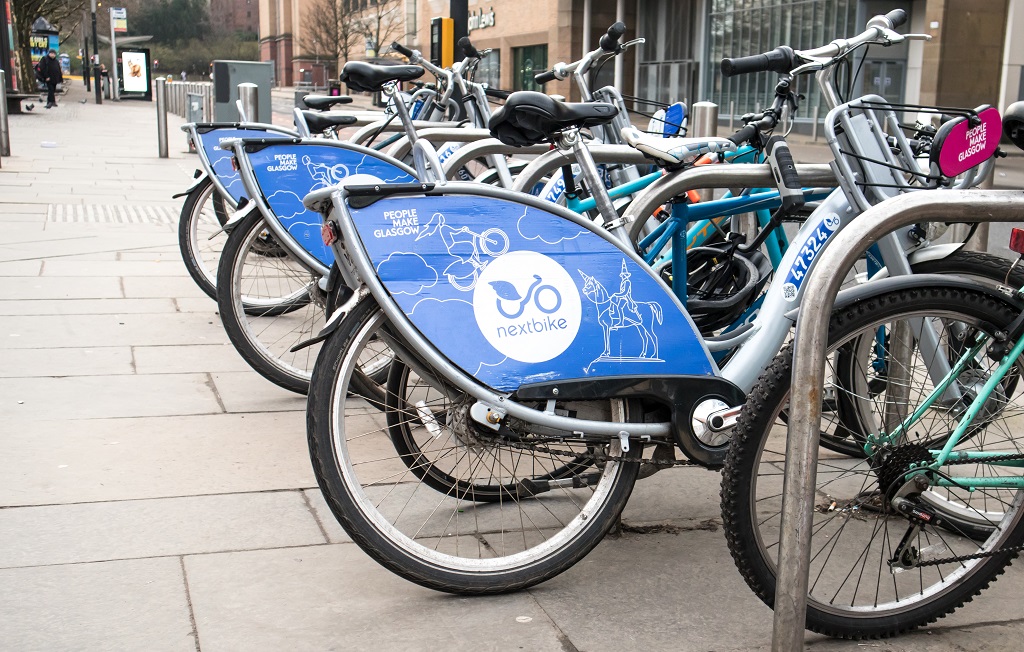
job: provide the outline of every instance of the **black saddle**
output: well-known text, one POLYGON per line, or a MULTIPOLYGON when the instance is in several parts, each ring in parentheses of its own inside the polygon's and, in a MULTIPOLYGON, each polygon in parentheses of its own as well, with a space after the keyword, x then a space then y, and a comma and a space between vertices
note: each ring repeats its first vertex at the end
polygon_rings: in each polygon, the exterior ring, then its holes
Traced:
POLYGON ((404 82, 411 81, 420 77, 425 73, 424 69, 418 66, 410 65, 397 65, 391 66, 379 65, 358 61, 352 61, 346 63, 341 72, 340 81, 347 84, 350 89, 362 92, 378 92, 384 84, 394 81, 404 82))
POLYGON ((317 95, 311 94, 303 97, 302 101, 307 108, 317 110, 326 110, 333 106, 341 104, 347 104, 353 101, 351 97, 347 96, 339 96, 317 95))
POLYGON ((516 146, 532 145, 551 140, 552 136, 564 130, 576 127, 591 127, 609 123, 618 112, 614 105, 606 103, 565 103, 539 92, 520 91, 511 94, 503 106, 492 115, 488 124, 491 134, 505 144, 516 146))
POLYGON ((316 134, 322 133, 333 127, 344 126, 354 124, 358 119, 354 116, 336 113, 322 113, 313 111, 303 110, 302 115, 311 133, 316 134))

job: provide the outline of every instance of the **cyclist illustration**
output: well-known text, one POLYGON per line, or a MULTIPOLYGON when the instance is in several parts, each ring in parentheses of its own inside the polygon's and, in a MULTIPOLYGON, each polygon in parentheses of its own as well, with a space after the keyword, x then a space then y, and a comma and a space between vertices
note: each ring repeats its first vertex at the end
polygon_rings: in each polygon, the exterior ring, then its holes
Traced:
POLYGON ((333 166, 322 163, 313 163, 308 155, 302 157, 302 162, 306 167, 311 177, 317 184, 309 189, 314 190, 322 187, 326 188, 338 184, 349 175, 348 167, 343 164, 338 164, 333 166))
POLYGON ((443 272, 452 286, 461 291, 469 291, 474 288, 481 272, 486 266, 488 261, 482 258, 481 254, 495 258, 507 252, 509 247, 509 238, 501 229, 489 228, 480 233, 473 232, 466 226, 456 228, 447 224, 442 213, 435 213, 417 234, 416 241, 435 234, 439 234, 447 249, 448 253, 456 259, 443 272))
POLYGON ((551 285, 540 285, 543 281, 542 277, 535 274, 534 281, 528 289, 525 297, 520 297, 518 291, 512 283, 505 281, 493 281, 489 283, 498 296, 496 300, 496 307, 499 313, 508 319, 516 319, 522 315, 532 298, 535 305, 543 314, 552 314, 560 308, 562 303, 562 297, 556 288, 551 285), (518 310, 512 313, 506 312, 502 306, 503 301, 518 301, 518 310), (540 298, 544 292, 548 292, 544 301, 540 298))

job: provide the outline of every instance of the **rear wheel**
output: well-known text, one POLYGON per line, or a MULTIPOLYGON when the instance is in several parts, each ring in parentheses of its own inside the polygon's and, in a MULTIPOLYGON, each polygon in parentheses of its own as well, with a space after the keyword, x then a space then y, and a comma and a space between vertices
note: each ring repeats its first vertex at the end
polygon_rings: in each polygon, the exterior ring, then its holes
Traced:
MULTIPOLYGON (((982 351, 955 381, 960 398, 936 402, 898 441, 868 458, 855 458, 824 449, 819 451, 816 474, 807 619, 808 629, 832 636, 863 638, 894 635, 930 622, 958 608, 993 581, 1017 553, 1008 549, 1024 541, 1021 506, 1024 496, 1018 489, 941 487, 934 483, 923 491, 906 494, 908 500, 935 517, 917 530, 890 506, 910 467, 933 459, 929 450, 947 440, 967 402, 996 366, 982 351), (900 548, 905 536, 910 545, 900 548)), ((723 475, 722 502, 727 542, 742 575, 758 596, 771 607, 775 593, 785 455, 786 426, 780 417, 788 407, 792 352, 789 347, 772 362, 748 397, 732 440, 723 475)), ((888 376, 886 387, 874 396, 850 396, 876 415, 876 423, 898 423, 930 394, 933 374, 927 367, 935 353, 954 360, 978 332, 1005 328, 1017 313, 1011 307, 984 294, 952 289, 921 289, 888 293, 835 312, 829 332, 829 355, 861 337, 871 338, 880 330, 886 333, 913 332, 913 323, 936 332, 940 350, 926 357, 915 343, 907 342, 909 353, 901 362, 890 357, 886 363, 901 373, 888 376)), ((1006 385, 1003 379, 973 430, 956 445, 954 452, 982 451, 1018 454, 1024 452, 1022 392, 1006 385)), ((1015 467, 957 463, 940 468, 941 473, 965 478, 1020 477, 1015 467)), ((849 391, 833 382, 835 369, 827 368, 824 394, 849 391)), ((822 435, 835 430, 839 418, 826 412, 822 419, 822 435)))
POLYGON ((225 201, 216 191, 211 179, 207 177, 202 181, 187 195, 181 211, 178 228, 179 247, 183 261, 189 274, 203 292, 211 298, 216 299, 216 279, 219 260, 227 239, 227 233, 222 230, 223 226, 230 218, 231 210, 225 201))
MULTIPOLYGON (((472 402, 451 393, 430 404, 405 420, 404 426, 418 443, 415 450, 395 444, 390 426, 365 400, 347 396, 358 392, 351 380, 365 349, 387 325, 382 311, 371 301, 364 301, 325 343, 314 371, 307 414, 307 432, 315 476, 333 513, 355 542, 379 563, 407 579, 433 589, 456 593, 500 593, 524 588, 548 579, 568 569, 601 541, 624 506, 637 476, 641 446, 633 446, 627 461, 606 460, 580 474, 556 481, 530 482, 584 455, 621 455, 618 442, 587 443, 567 432, 565 439, 530 432, 528 424, 508 424, 498 432, 477 425, 467 413, 472 402), (478 488, 488 488, 488 496, 476 495, 478 488), (428 444, 430 456, 420 456, 428 444)), ((604 401, 588 406, 596 413, 623 420, 638 418, 638 407, 630 402, 604 401)), ((435 380, 430 387, 444 386, 435 380)))

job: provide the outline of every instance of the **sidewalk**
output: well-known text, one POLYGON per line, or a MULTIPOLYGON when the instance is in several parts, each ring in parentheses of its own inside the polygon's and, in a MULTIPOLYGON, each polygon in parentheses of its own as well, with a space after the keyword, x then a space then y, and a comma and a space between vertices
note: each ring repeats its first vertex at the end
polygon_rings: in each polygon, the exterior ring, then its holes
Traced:
MULTIPOLYGON (((188 187, 195 164, 171 115, 170 160, 158 159, 154 105, 140 102, 93 104, 77 84, 58 107, 10 117, 13 157, 3 159, 0 180, 0 358, 0 416, 4 449, 0 464, 0 649, 169 651, 354 650, 748 651, 769 648, 773 615, 746 587, 731 561, 720 528, 717 473, 680 467, 639 482, 624 516, 626 534, 607 540, 572 570, 545 584, 514 595, 467 599, 427 591, 386 572, 350 542, 325 507, 310 470, 305 438, 304 399, 280 390, 251 371, 228 344, 213 303, 195 287, 180 262, 175 225, 181 202, 170 197, 188 187)), ((931 629, 893 641, 854 643, 807 636, 809 650, 1010 650, 1024 634, 1020 563, 979 598, 931 629)))

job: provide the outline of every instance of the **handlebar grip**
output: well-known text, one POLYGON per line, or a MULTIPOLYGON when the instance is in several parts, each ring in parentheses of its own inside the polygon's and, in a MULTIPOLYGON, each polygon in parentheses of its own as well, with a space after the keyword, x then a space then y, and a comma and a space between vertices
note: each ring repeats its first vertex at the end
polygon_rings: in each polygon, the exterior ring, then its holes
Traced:
POLYGON ((392 42, 391 48, 406 57, 410 59, 413 55, 412 49, 406 47, 397 42, 392 42))
POLYGON ((732 141, 735 145, 739 146, 751 140, 758 133, 758 129, 756 123, 750 123, 740 129, 731 136, 728 137, 728 140, 732 141))
POLYGON ((771 51, 755 55, 733 58, 724 58, 721 63, 722 74, 726 77, 731 77, 736 75, 761 72, 776 72, 782 74, 788 73, 796 67, 795 55, 791 47, 781 46, 771 51))
POLYGON ((558 79, 553 70, 549 70, 535 75, 534 80, 537 84, 543 85, 550 82, 554 81, 558 79))
POLYGON ((906 11, 902 9, 895 9, 884 15, 890 22, 894 29, 906 23, 908 17, 906 11))
POLYGON ((601 49, 607 52, 615 52, 618 47, 618 42, 626 32, 626 25, 621 22, 617 22, 608 28, 605 34, 601 36, 599 43, 601 49))
POLYGON ((472 44, 469 38, 464 36, 458 40, 458 45, 462 50, 467 57, 480 58, 480 53, 472 44))
POLYGON ((780 136, 772 136, 766 143, 765 151, 782 200, 782 208, 787 211, 794 209, 804 204, 804 198, 800 181, 791 152, 784 138, 780 136))

